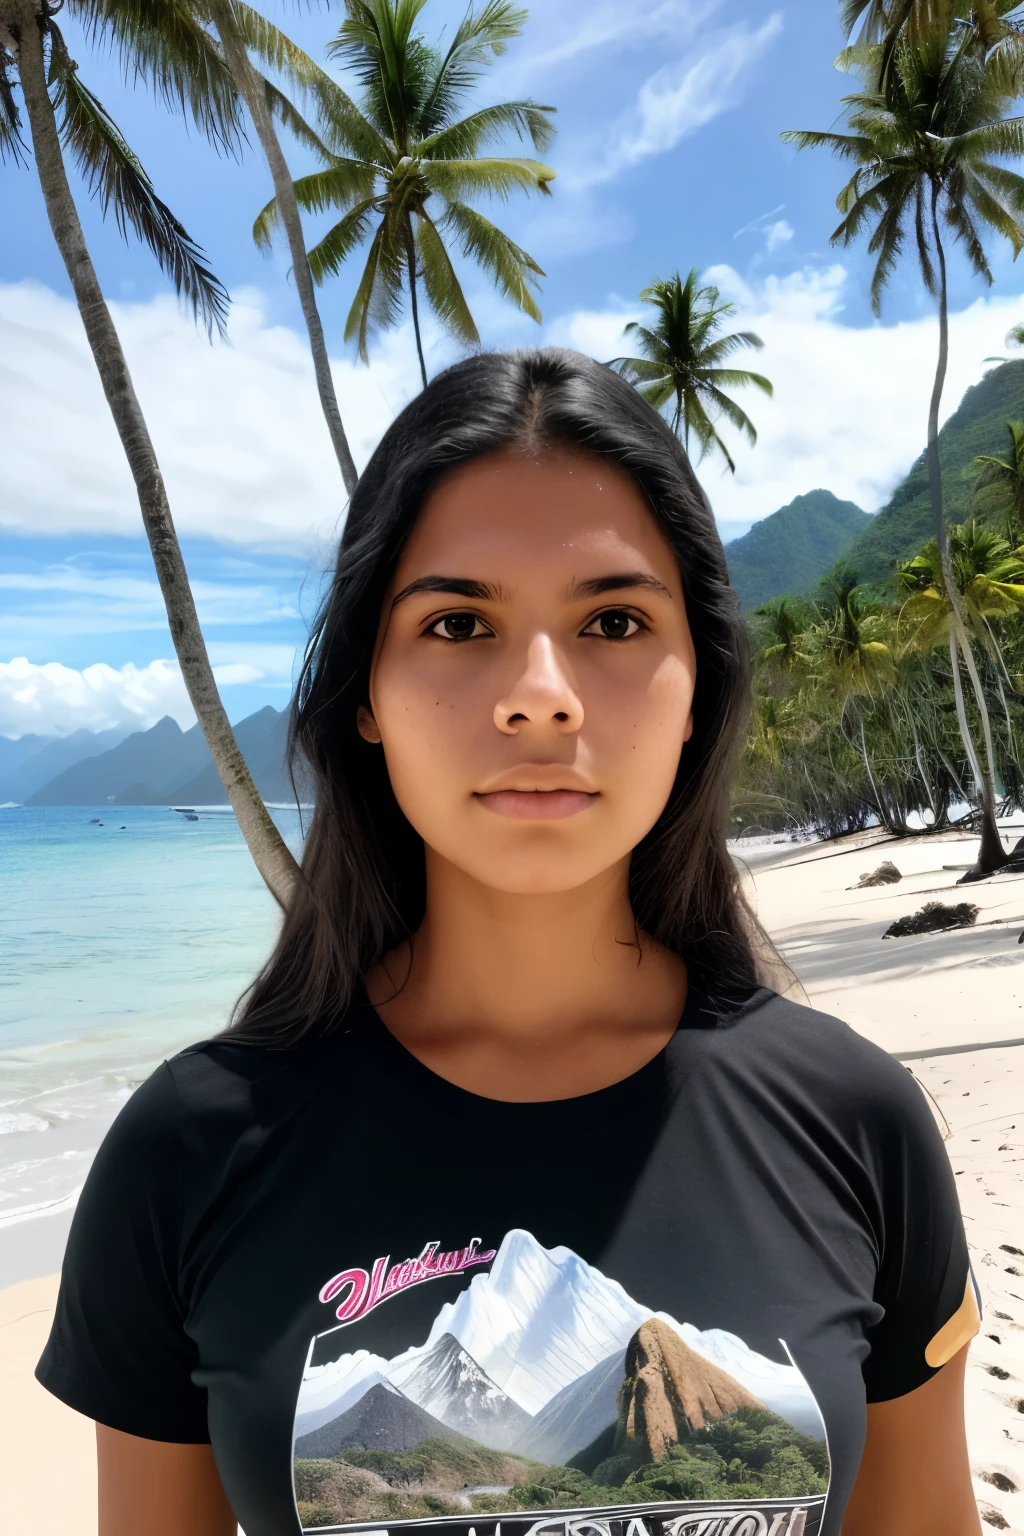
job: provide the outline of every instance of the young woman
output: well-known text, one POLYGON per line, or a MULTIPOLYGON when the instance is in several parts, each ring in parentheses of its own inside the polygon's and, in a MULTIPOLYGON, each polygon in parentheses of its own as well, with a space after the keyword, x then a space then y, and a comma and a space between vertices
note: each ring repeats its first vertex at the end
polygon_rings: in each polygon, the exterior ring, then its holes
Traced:
POLYGON ((766 946, 742 901, 724 838, 730 771, 748 707, 747 645, 712 516, 677 440, 635 392, 606 368, 567 352, 474 357, 435 380, 388 431, 353 496, 332 589, 309 650, 295 711, 294 738, 316 776, 316 803, 299 888, 276 949, 227 1034, 166 1062, 129 1102, 101 1148, 77 1211, 41 1382, 98 1424, 100 1536, 255 1536, 435 1528, 459 1536, 852 1536, 968 1536, 979 1531, 962 1429, 964 1352, 978 1320, 953 1178, 924 1099, 904 1069, 836 1021, 786 1001, 762 984, 766 946))

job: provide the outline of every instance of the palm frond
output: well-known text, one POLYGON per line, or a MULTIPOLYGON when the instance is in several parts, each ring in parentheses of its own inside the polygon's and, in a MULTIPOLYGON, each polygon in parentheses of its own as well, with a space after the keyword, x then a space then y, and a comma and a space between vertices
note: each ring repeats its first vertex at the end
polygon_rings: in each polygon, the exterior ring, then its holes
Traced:
POLYGON ((399 156, 408 152, 411 131, 418 122, 422 104, 429 90, 434 58, 422 38, 411 30, 426 0, 345 0, 346 17, 334 41, 328 45, 328 55, 339 58, 353 71, 364 88, 367 118, 390 140, 399 156))
POLYGON ((344 334, 346 341, 357 335, 359 356, 364 362, 368 362, 368 339, 371 328, 394 324, 400 314, 403 275, 400 233, 385 215, 374 235, 363 274, 347 318, 344 334))
POLYGON ((529 139, 537 150, 544 152, 556 133, 549 116, 557 109, 526 100, 501 103, 486 107, 421 139, 416 150, 420 156, 435 159, 461 159, 476 155, 484 145, 508 133, 514 133, 521 140, 529 139))
POLYGON ((16 75, 15 62, 6 49, 0 46, 0 162, 10 161, 15 164, 26 164, 27 147, 21 135, 21 119, 14 93, 14 84, 16 75))
MULTIPOLYGON (((315 281, 320 285, 330 276, 338 274, 347 258, 355 248, 364 242, 370 230, 373 212, 380 211, 379 199, 368 198, 348 211, 344 217, 308 253, 310 267, 315 281)), ((346 330, 346 340, 350 333, 346 330)))
POLYGON ((245 115, 217 38, 209 30, 191 0, 75 0, 74 14, 91 42, 110 44, 121 59, 126 75, 147 82, 159 101, 191 118, 200 132, 219 151, 238 155, 245 140, 245 115))
POLYGON ((621 356, 611 360, 605 365, 613 369, 630 382, 634 384, 671 381, 671 371, 665 364, 654 359, 629 356, 621 356))
POLYGON ((100 101, 79 81, 76 64, 70 59, 60 30, 51 21, 49 77, 62 142, 70 151, 92 195, 97 198, 104 215, 112 209, 119 232, 126 238, 129 225, 152 250, 161 267, 207 329, 225 332, 229 301, 227 291, 204 262, 202 252, 165 203, 160 200, 142 166, 100 101))
MULTIPOLYGON (((348 209, 356 203, 370 205, 374 200, 374 172, 361 161, 334 161, 329 168, 297 179, 293 186, 299 208, 304 212, 318 214, 331 209, 348 209)), ((270 248, 272 232, 280 220, 276 197, 270 200, 254 222, 253 237, 257 247, 265 250, 270 248)))
POLYGON ((786 130, 779 135, 784 144, 794 144, 798 150, 823 147, 828 148, 838 158, 870 163, 875 156, 876 152, 870 140, 864 136, 805 130, 786 130))
POLYGON ((774 391, 772 382, 764 376, 747 370, 715 368, 700 371, 705 374, 708 384, 718 389, 729 388, 756 387, 769 397, 773 396, 774 391))
POLYGON ((541 315, 532 291, 535 284, 534 277, 545 275, 533 258, 481 214, 464 203, 452 201, 448 206, 441 222, 443 228, 451 228, 458 234, 464 254, 475 261, 489 273, 501 291, 521 309, 539 323, 541 315))
POLYGON ((480 337, 460 284, 443 241, 433 221, 421 211, 416 222, 416 246, 425 289, 429 303, 444 327, 465 345, 474 346, 479 344, 480 337))
MULTIPOLYGON (((470 6, 458 27, 448 49, 439 59, 421 109, 421 126, 424 133, 431 133, 448 122, 457 105, 492 59, 506 52, 508 43, 522 32, 528 16, 527 10, 507 0, 486 0, 479 12, 470 6)), ((535 141, 538 150, 547 147, 535 141)))
POLYGON ((329 158, 330 154, 320 135, 306 120, 286 95, 271 82, 264 77, 260 77, 262 81, 267 104, 272 114, 296 139, 305 148, 323 158, 329 158))
POLYGON ((258 12, 239 0, 232 0, 232 10, 239 35, 249 50, 268 68, 278 73, 301 93, 303 99, 316 110, 319 133, 330 152, 348 153, 379 162, 387 158, 387 149, 380 135, 344 90, 303 50, 258 12))
POLYGON ((752 421, 739 405, 721 390, 713 385, 709 385, 706 392, 709 399, 717 406, 719 414, 724 417, 738 430, 744 433, 750 443, 755 444, 757 440, 757 433, 752 421))
POLYGON ((977 231, 965 205, 969 204, 979 219, 1008 240, 1013 249, 1014 259, 1024 247, 1024 231, 1016 218, 987 187, 981 174, 976 173, 963 178, 962 198, 955 212, 955 219, 950 218, 953 198, 947 203, 946 216, 961 238, 974 271, 991 283, 992 279, 988 262, 977 231))
POLYGON ((513 191, 537 191, 550 195, 549 184, 556 172, 536 161, 517 158, 494 157, 456 160, 428 160, 421 162, 422 175, 430 190, 449 200, 460 200, 469 195, 486 194, 506 202, 513 191))

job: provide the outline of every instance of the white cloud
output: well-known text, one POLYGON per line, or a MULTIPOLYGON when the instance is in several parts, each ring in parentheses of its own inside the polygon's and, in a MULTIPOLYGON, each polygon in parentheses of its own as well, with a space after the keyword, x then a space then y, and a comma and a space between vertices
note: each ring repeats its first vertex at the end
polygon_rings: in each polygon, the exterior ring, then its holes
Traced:
POLYGON ((9 663, 0 663, 0 734, 17 737, 27 732, 67 734, 81 727, 97 731, 115 728, 146 729, 168 713, 184 726, 193 723, 194 717, 178 668, 167 661, 155 661, 140 669, 129 663, 117 670, 101 662, 78 671, 55 662, 37 665, 20 656, 9 663))
POLYGON ((767 253, 772 254, 781 246, 794 238, 794 230, 787 220, 781 219, 774 222, 764 231, 767 253))
POLYGON ((630 0, 628 7, 619 0, 545 0, 545 5, 533 8, 523 41, 494 70, 495 92, 505 95, 538 94, 537 79, 546 72, 557 70, 559 82, 564 82, 568 66, 586 67, 592 56, 610 53, 620 58, 624 52, 649 52, 653 44, 687 38, 719 8, 722 0, 630 0))
MULTIPOLYGON (((165 715, 172 715, 185 730, 196 721, 177 663, 159 658, 140 668, 130 663, 116 669, 102 662, 77 669, 55 662, 35 664, 22 656, 0 664, 0 735, 14 737, 29 733, 65 735, 81 727, 95 731, 117 728, 132 730, 147 729, 165 715)), ((282 689, 281 708, 289 695, 295 652, 293 646, 213 642, 209 649, 215 677, 220 688, 259 682, 282 689)))
POLYGON ((563 178, 570 190, 606 183, 642 161, 664 153, 727 110, 737 105, 750 71, 782 31, 782 16, 776 11, 755 32, 741 24, 721 32, 699 50, 686 50, 681 57, 663 65, 643 81, 633 105, 608 127, 600 146, 591 145, 584 158, 568 168, 563 178))
MULTIPOLYGON (((209 345, 171 299, 111 305, 165 476, 178 531, 251 547, 306 549, 317 534, 330 535, 343 513, 345 496, 319 407, 307 346, 297 331, 265 323, 258 294, 242 294, 231 312, 230 343, 209 345)), ((135 492, 73 304, 36 283, 0 284, 0 416, 5 422, 4 485, 0 525, 25 533, 137 532, 140 524, 135 492)), ((332 362, 340 403, 357 462, 364 462, 386 426, 418 386, 413 350, 402 330, 383 338, 370 369, 347 359, 332 362)))

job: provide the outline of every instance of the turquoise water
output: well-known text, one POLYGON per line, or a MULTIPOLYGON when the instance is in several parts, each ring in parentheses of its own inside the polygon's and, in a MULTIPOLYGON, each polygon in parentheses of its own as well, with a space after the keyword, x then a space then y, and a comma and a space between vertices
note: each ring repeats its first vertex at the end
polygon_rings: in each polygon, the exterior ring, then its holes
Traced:
MULTIPOLYGON (((280 916, 245 847, 233 815, 227 808, 198 809, 195 822, 164 808, 0 808, 0 1219, 0 1226, 71 1200, 109 1119, 138 1082, 168 1054, 225 1026, 234 1002, 258 969, 275 940, 280 916)), ((297 811, 274 810, 275 820, 296 851, 301 837, 297 811)))

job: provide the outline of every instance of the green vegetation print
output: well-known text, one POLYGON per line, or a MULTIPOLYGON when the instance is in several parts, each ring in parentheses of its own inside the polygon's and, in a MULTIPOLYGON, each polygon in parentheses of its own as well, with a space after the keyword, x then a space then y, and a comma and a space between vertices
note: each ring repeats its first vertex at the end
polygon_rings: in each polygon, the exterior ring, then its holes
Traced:
POLYGON ((293 1471, 297 1507, 303 1531, 380 1530, 438 1524, 460 1536, 813 1536, 820 1528, 830 1472, 824 1426, 812 1392, 791 1357, 785 1364, 755 1353, 737 1336, 714 1328, 704 1332, 641 1306, 619 1285, 565 1247, 545 1248, 528 1232, 513 1229, 495 1250, 474 1239, 464 1248, 444 1252, 432 1241, 414 1259, 345 1270, 324 1283, 319 1300, 331 1309, 332 1325, 312 1339, 296 1405, 293 1471), (427 1336, 390 1358, 354 1346, 350 1327, 410 1287, 466 1270, 472 1276, 459 1296, 439 1309, 427 1336))

